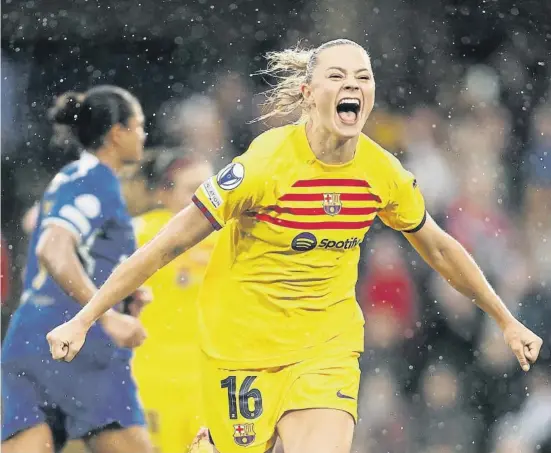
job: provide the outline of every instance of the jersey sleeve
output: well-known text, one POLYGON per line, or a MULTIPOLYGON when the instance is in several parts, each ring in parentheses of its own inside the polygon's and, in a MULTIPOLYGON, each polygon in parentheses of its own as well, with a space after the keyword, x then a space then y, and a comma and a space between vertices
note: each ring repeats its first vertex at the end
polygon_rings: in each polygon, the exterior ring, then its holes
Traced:
POLYGON ((395 230, 410 233, 420 230, 426 221, 426 209, 424 199, 413 174, 406 170, 394 156, 391 156, 391 169, 389 173, 389 200, 387 204, 378 214, 384 224, 395 230))
POLYGON ((97 178, 88 177, 83 179, 71 180, 60 184, 52 190, 46 192, 42 205, 43 217, 41 228, 43 229, 50 225, 59 225, 72 232, 78 243, 86 242, 95 231, 102 227, 107 220, 114 216, 119 203, 123 203, 114 186, 108 181, 97 178))
POLYGON ((205 181, 194 194, 193 201, 211 223, 216 230, 220 229, 229 221, 255 209, 262 199, 268 181, 265 176, 260 159, 255 159, 254 141, 248 151, 221 170, 218 174, 205 181))

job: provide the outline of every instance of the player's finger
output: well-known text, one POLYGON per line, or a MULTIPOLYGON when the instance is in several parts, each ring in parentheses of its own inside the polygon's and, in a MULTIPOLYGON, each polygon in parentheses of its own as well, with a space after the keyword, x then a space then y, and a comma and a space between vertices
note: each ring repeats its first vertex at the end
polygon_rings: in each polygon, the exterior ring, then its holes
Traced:
POLYGON ((66 346, 66 355, 64 359, 67 363, 68 362, 72 361, 78 352, 78 349, 73 346, 66 346))
POLYGON ((524 347, 526 357, 529 362, 534 363, 537 359, 539 355, 542 344, 542 342, 540 338, 538 338, 537 341, 534 341, 524 347))
POLYGON ((141 345, 145 340, 147 337, 147 335, 144 329, 138 329, 134 334, 132 338, 132 342, 133 346, 131 347, 137 347, 141 345))
POLYGON ((143 298, 145 304, 148 304, 152 302, 154 297, 153 292, 150 287, 145 287, 145 293, 143 298))
POLYGON ((60 360, 64 359, 67 353, 68 347, 63 342, 59 341, 55 341, 51 343, 51 350, 52 358, 55 360, 60 360))
POLYGON ((46 338, 48 342, 50 354, 53 356, 53 344, 52 339, 50 334, 49 333, 46 337, 46 338))
MULTIPOLYGON (((529 347, 530 346, 525 346, 524 349, 524 354, 529 363, 533 363, 535 362, 535 358, 533 357, 532 352, 529 347)), ((536 357, 537 359, 537 356, 536 357)))
POLYGON ((47 340, 50 346, 50 350, 52 349, 52 345, 55 343, 56 339, 51 330, 46 336, 46 340, 47 340))
POLYGON ((134 317, 139 317, 139 316, 143 309, 149 302, 145 302, 137 300, 132 302, 131 302, 128 307, 129 311, 129 314, 134 317))
POLYGON ((530 366, 524 353, 524 348, 520 342, 516 342, 512 344, 511 343, 511 348, 513 351, 518 360, 521 367, 525 372, 529 371, 530 367, 530 366))
POLYGON ((153 301, 153 292, 151 288, 146 286, 143 286, 138 289, 135 293, 135 299, 145 305, 153 301))

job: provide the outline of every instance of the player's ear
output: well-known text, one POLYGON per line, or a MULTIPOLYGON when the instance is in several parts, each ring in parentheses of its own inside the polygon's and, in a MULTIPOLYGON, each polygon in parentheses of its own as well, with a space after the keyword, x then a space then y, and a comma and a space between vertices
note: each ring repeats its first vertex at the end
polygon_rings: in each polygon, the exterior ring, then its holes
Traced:
POLYGON ((311 105, 313 102, 312 90, 309 84, 305 83, 304 83, 300 85, 300 90, 303 100, 303 102, 307 105, 311 105))
POLYGON ((106 139, 110 141, 111 143, 116 144, 120 142, 123 138, 123 134, 128 131, 127 127, 119 123, 113 125, 109 131, 106 136, 106 139))

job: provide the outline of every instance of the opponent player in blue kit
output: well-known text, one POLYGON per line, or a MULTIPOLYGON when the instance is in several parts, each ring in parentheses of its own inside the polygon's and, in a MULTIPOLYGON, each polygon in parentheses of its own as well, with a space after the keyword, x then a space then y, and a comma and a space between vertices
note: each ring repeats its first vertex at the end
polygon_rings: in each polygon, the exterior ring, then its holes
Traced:
POLYGON ((95 453, 150 453, 152 449, 130 368, 131 348, 138 346, 145 339, 145 332, 137 319, 118 310, 111 310, 92 328, 82 355, 70 364, 52 361, 45 335, 56 326, 72 318, 92 297, 119 263, 134 252, 136 245, 130 217, 122 197, 117 173, 124 165, 141 160, 145 138, 143 113, 139 103, 128 91, 112 86, 98 86, 79 96, 69 96, 53 113, 54 123, 70 125, 85 150, 80 159, 64 167, 50 183, 41 201, 39 217, 31 239, 21 305, 13 315, 2 349, 2 453, 51 453, 61 448, 67 439, 82 438, 95 453))

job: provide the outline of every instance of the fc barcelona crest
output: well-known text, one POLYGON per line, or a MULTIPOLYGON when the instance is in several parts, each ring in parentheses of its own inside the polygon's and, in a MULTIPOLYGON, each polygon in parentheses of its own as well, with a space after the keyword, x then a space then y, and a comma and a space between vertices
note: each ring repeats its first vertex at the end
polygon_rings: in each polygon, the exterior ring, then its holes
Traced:
POLYGON ((341 194, 337 193, 324 193, 323 198, 323 208, 325 213, 331 216, 335 216, 339 214, 342 208, 342 204, 340 198, 341 194))
POLYGON ((256 435, 254 428, 254 423, 248 423, 246 424, 240 424, 234 425, 234 440, 237 445, 245 447, 248 446, 254 442, 256 435))

